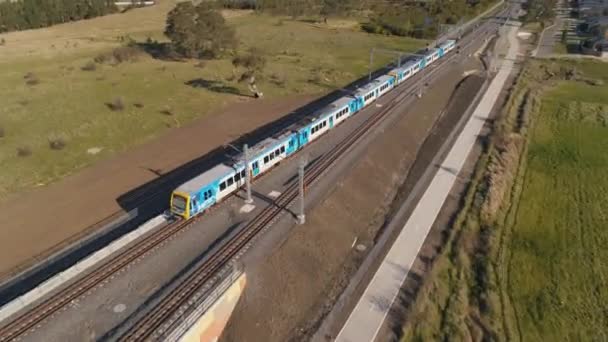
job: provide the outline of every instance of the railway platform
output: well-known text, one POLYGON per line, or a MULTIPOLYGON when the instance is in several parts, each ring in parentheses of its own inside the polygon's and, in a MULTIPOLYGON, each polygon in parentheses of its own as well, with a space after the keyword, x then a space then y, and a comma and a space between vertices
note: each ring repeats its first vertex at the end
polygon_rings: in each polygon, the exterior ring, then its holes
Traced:
POLYGON ((509 50, 497 74, 494 78, 440 167, 397 238, 337 336, 336 341, 344 342, 367 341, 375 341, 382 326, 391 309, 404 281, 442 206, 458 176, 477 137, 493 108, 497 98, 513 68, 513 61, 517 60, 518 44, 516 34, 519 26, 514 26, 508 31, 509 50))

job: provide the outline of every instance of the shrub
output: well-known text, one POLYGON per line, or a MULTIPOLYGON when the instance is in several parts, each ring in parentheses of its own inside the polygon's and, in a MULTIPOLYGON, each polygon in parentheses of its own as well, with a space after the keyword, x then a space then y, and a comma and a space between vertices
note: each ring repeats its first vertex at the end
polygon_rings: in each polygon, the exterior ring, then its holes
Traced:
POLYGON ((123 99, 121 97, 117 97, 119 98, 116 98, 111 102, 106 103, 106 105, 110 110, 115 111, 120 111, 124 110, 125 107, 123 99))
POLYGON ((94 62, 90 61, 89 62, 85 64, 85 65, 81 67, 81 70, 86 71, 95 71, 96 69, 96 64, 94 62))
POLYGON ((270 81, 274 84, 280 87, 284 87, 286 82, 285 77, 274 73, 270 75, 270 81))
POLYGON ((20 157, 26 157, 31 155, 32 153, 31 149, 27 146, 22 146, 17 148, 17 156, 20 157))
POLYGON ((28 72, 24 77, 26 84, 31 86, 39 84, 40 82, 37 76, 31 72, 28 72))
POLYGON ((137 61, 142 54, 141 50, 135 47, 131 46, 123 46, 117 48, 110 52, 100 54, 95 57, 94 60, 95 63, 116 65, 125 62, 133 62, 137 61))
POLYGON ((134 103, 134 106, 137 108, 142 108, 144 107, 143 103, 139 102, 135 102, 137 103, 134 103))
POLYGON ((66 145, 66 143, 64 139, 60 137, 56 137, 58 138, 50 138, 49 141, 49 145, 50 149, 55 150, 62 150, 66 145))
POLYGON ((3 38, 1 39, 0 40, 0 46, 4 46, 6 43, 5 39, 3 38))
POLYGON ((168 106, 164 106, 166 107, 160 111, 161 113, 166 115, 169 116, 173 116, 174 114, 173 110, 168 106))
POLYGON ((113 50, 112 54, 114 59, 117 63, 130 62, 134 62, 138 60, 142 53, 139 49, 131 46, 125 46, 123 47, 119 47, 113 50))

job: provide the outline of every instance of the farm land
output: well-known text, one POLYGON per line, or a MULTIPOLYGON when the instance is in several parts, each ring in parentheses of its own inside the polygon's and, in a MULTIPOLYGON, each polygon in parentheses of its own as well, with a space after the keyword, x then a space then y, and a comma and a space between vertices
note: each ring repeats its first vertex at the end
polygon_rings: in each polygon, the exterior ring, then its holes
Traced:
POLYGON ((437 339, 447 336, 478 339, 485 336, 501 339, 544 341, 549 340, 605 340, 608 336, 608 323, 605 311, 608 294, 605 286, 608 275, 608 253, 604 247, 608 241, 608 218, 606 214, 608 181, 605 176, 608 165, 608 70, 605 63, 590 61, 545 61, 531 60, 525 68, 507 103, 503 116, 494 123, 494 132, 480 160, 452 229, 448 233, 447 244, 437 259, 412 308, 402 332, 403 341, 437 339))
MULTIPOLYGON (((230 55, 216 60, 192 60, 178 61, 154 57, 143 50, 124 49, 128 41, 140 45, 166 43, 163 33, 167 13, 177 1, 164 1, 155 6, 133 10, 123 13, 36 30, 0 34, 5 43, 0 48, 0 160, 2 167, 0 182, 0 201, 9 195, 51 183, 96 161, 150 140, 173 128, 187 125, 195 119, 216 114, 230 104, 255 100, 251 98, 247 85, 236 81, 230 55)), ((370 47, 376 47, 412 51, 424 46, 426 41, 368 34, 361 31, 356 21, 332 19, 325 25, 258 14, 248 11, 223 11, 229 23, 235 27, 240 41, 238 52, 243 52, 254 46, 268 59, 262 77, 258 79, 258 87, 269 100, 295 95, 321 95, 349 83, 367 73, 370 47)), ((378 67, 389 62, 393 56, 379 54, 375 59, 378 67)), ((242 112, 245 121, 248 113, 242 112)))

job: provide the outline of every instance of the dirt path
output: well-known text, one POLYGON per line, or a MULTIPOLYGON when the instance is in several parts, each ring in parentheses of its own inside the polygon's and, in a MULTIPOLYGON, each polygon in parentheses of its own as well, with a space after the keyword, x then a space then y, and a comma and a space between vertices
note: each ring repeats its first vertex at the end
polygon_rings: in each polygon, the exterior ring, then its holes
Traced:
POLYGON ((321 204, 307 216, 307 223, 293 232, 286 242, 277 248, 266 261, 248 272, 248 285, 234 313, 223 337, 223 341, 275 341, 302 340, 311 333, 346 285, 350 276, 365 255, 351 248, 354 240, 369 248, 389 209, 395 192, 395 187, 412 166, 419 150, 445 108, 456 84, 461 80, 463 71, 479 67, 476 61, 454 68, 440 83, 428 90, 427 95, 410 107, 409 112, 368 147, 368 153, 321 204))
POLYGON ((156 179, 177 167, 202 156, 215 148, 233 140, 241 135, 283 116, 313 100, 314 96, 300 96, 272 102, 264 100, 256 101, 251 100, 227 107, 221 114, 199 120, 188 126, 172 130, 164 136, 149 143, 135 148, 131 151, 97 164, 50 186, 10 197, 0 205, 0 279, 18 266, 32 261, 34 256, 46 255, 53 248, 66 243, 83 232, 88 227, 117 212, 123 211, 126 203, 133 203, 147 191, 143 190, 130 194, 131 190, 156 179))

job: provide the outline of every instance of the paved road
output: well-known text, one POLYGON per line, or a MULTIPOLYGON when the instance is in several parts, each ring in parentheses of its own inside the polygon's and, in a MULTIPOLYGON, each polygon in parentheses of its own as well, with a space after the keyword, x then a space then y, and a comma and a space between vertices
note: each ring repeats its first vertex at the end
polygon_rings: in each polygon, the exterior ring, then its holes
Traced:
POLYGON ((570 25, 569 16, 569 8, 567 8, 563 1, 558 1, 554 10, 556 15, 553 24, 547 27, 542 32, 537 47, 532 54, 536 57, 545 57, 553 54, 555 45, 562 40, 562 33, 570 25))
POLYGON ((428 233, 440 210, 483 126, 490 113, 499 94, 513 68, 513 62, 516 58, 518 49, 516 34, 518 30, 517 26, 512 26, 507 34, 510 45, 507 57, 460 135, 424 194, 378 270, 340 332, 336 340, 344 342, 374 341, 378 332, 384 321, 428 233))

